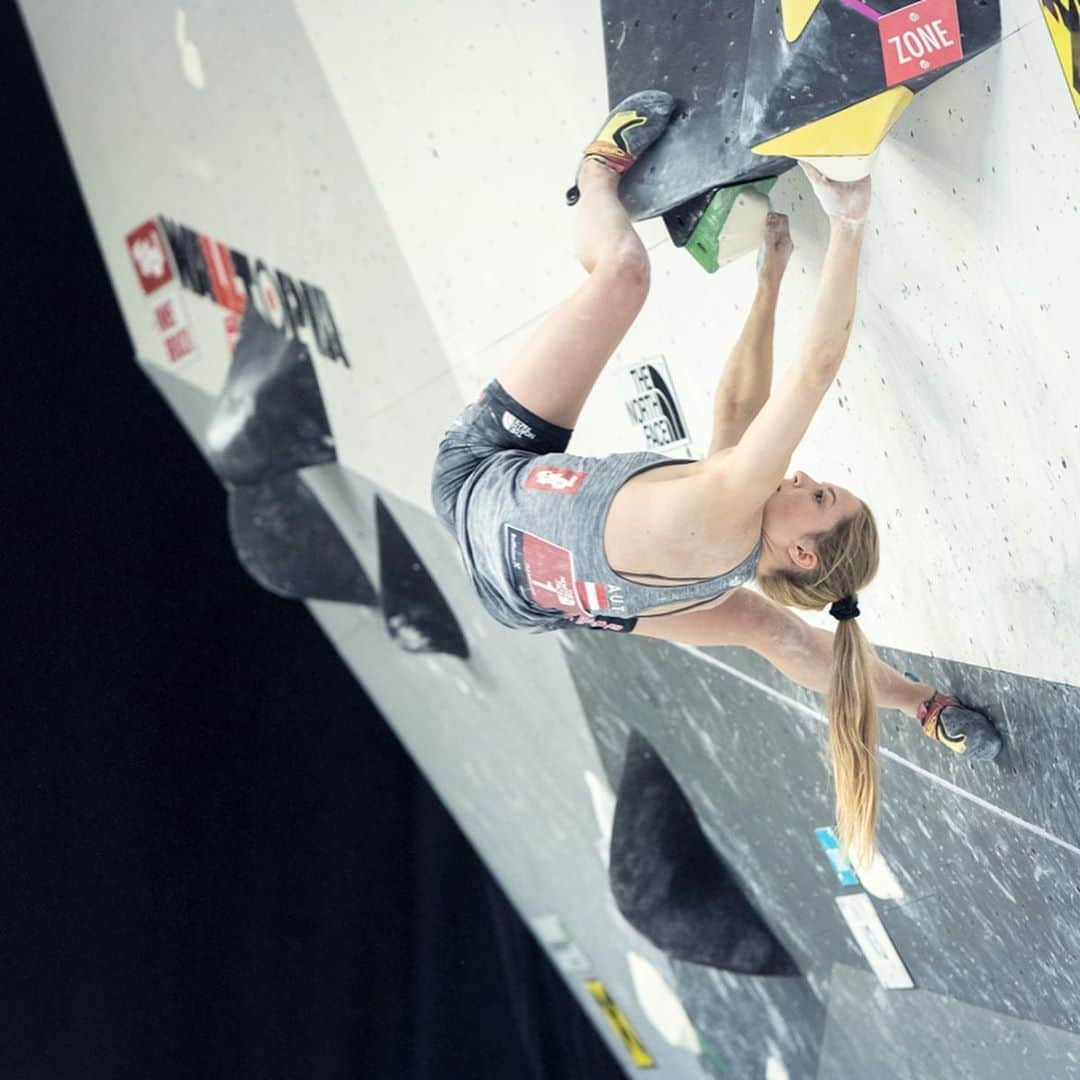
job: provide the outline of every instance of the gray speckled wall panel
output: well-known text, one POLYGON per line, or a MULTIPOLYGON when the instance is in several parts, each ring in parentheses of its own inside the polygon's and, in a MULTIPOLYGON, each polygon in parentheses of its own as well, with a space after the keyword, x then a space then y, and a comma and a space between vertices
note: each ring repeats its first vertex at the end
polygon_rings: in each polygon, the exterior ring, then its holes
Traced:
POLYGON ((781 1062, 790 1080, 813 1076, 820 1056, 821 1041, 826 1021, 826 1008, 817 992, 805 978, 760 978, 731 974, 688 963, 674 962, 672 967, 679 996, 697 1028, 733 1066, 727 1074, 711 1069, 711 1063, 703 1061, 713 1075, 728 1077, 785 1077, 784 1071, 765 1072, 762 1062, 781 1062))
POLYGON ((1080 1039, 1075 1034, 973 1008, 920 989, 892 993, 882 989, 871 974, 838 964, 832 972, 828 1018, 816 1080, 932 1080, 1015 1080, 1024 1076, 1068 1080, 1080 1076, 1080 1039))
MULTIPOLYGON (((925 737, 915 721, 891 710, 882 714, 882 801, 879 829, 880 849, 903 889, 904 899, 873 902, 917 986, 1006 1015, 1080 1032, 1080 886, 1076 879, 1080 839, 1076 797, 1080 771, 1064 753, 1080 724, 1080 690, 883 650, 883 659, 990 707, 1017 744, 993 764, 968 765, 925 737)), ((810 985, 824 1002, 833 963, 866 966, 833 901, 841 889, 813 838, 813 828, 833 823, 826 732, 816 694, 795 686, 746 650, 693 650, 631 639, 613 643, 592 636, 568 650, 569 663, 612 784, 616 783, 628 728, 641 729, 682 785, 711 841, 741 873, 745 890, 804 967, 810 985)), ((679 984, 684 999, 700 1019, 712 995, 679 984)), ((808 1024, 807 1014, 786 1017, 770 1033, 780 1041, 788 1024, 808 1024)))

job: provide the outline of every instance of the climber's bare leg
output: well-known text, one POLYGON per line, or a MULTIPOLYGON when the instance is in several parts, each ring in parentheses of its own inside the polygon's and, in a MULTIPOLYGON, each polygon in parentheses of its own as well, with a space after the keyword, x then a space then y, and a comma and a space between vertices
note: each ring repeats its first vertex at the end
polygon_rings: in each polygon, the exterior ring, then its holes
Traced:
POLYGON ((582 193, 577 208, 575 248, 577 256, 590 276, 571 296, 548 314, 520 351, 495 376, 506 391, 528 409, 554 425, 572 429, 591 390, 604 367, 640 311, 648 293, 650 278, 649 257, 617 195, 620 175, 592 160, 583 161, 577 185, 582 193))

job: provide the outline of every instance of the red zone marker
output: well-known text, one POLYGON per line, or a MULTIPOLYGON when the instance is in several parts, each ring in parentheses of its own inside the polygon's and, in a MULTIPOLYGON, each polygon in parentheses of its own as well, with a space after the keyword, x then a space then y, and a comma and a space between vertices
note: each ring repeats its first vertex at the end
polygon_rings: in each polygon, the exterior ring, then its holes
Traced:
POLYGON ((887 14, 878 13, 861 0, 838 0, 842 4, 878 24, 887 86, 892 86, 956 62, 963 58, 963 52, 956 0, 922 0, 887 14))
POLYGON ((920 0, 878 20, 888 87, 959 61, 963 55, 956 0, 920 0))

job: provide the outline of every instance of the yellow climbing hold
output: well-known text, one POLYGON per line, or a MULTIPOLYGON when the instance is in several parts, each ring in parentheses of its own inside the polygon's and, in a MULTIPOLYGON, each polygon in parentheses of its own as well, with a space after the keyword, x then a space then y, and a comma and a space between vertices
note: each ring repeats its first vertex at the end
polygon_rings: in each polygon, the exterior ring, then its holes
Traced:
POLYGON ((798 158, 820 156, 866 156, 873 152, 915 95, 906 87, 898 86, 751 148, 754 153, 798 158))
POLYGON ((1043 1, 1041 8, 1053 45, 1070 91, 1075 109, 1080 116, 1080 28, 1070 29, 1069 22, 1075 27, 1076 7, 1066 10, 1066 5, 1059 0, 1056 4, 1043 1), (1067 20, 1066 15, 1072 16, 1067 20))
POLYGON ((819 5, 820 0, 781 0, 781 7, 784 35, 788 42, 794 42, 802 33, 806 25, 819 5))

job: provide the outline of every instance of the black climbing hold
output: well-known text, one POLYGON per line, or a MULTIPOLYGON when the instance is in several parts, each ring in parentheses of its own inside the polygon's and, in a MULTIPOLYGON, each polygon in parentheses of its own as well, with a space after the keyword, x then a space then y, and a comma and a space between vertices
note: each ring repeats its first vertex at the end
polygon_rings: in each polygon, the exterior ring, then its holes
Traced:
MULTIPOLYGON (((675 97, 679 106, 662 138, 620 182, 619 198, 634 221, 668 213, 717 188, 777 176, 793 166, 792 153, 769 144, 760 155, 751 149, 883 93, 889 86, 879 25, 880 16, 908 6, 911 0, 879 0, 857 6, 845 0, 822 0, 795 42, 785 40, 781 3, 726 0, 678 7, 678 19, 671 19, 671 5, 654 5, 641 0, 602 0, 609 101, 615 102, 642 87, 662 87, 675 97)), ((958 16, 963 58, 901 82, 913 94, 1001 40, 1000 0, 960 0, 958 16)), ((694 208, 668 224, 673 236, 684 235, 694 208)), ((797 155, 857 153, 825 147, 797 155)))
POLYGON ((292 599, 313 599, 372 606, 379 604, 375 589, 337 527, 297 472, 276 477, 259 485, 231 488, 228 500, 229 532, 240 563, 260 585, 277 595, 292 599))
POLYGON ((778 175, 793 165, 789 159, 758 156, 738 136, 743 109, 743 88, 757 4, 741 0, 719 0, 706 4, 680 5, 678 20, 671 20, 671 5, 653 5, 642 0, 602 0, 609 102, 617 102, 642 87, 660 87, 671 93, 679 104, 665 132, 645 158, 620 180, 619 197, 634 220, 660 215, 719 186, 778 175))
POLYGON ((403 531, 380 498, 375 496, 376 526, 379 554, 380 587, 385 624, 390 637, 405 651, 445 653, 467 659, 469 652, 462 629, 437 585, 403 531))
POLYGON ((206 442, 211 465, 225 483, 239 485, 256 484, 277 475, 336 460, 332 436, 311 358, 305 345, 268 325, 249 303, 226 381, 206 430, 206 442))
POLYGON ((792 975, 800 973, 791 956, 747 900, 734 874, 707 840, 690 805, 657 753, 636 731, 629 738, 617 800, 611 844, 609 875, 613 895, 620 912, 636 929, 670 957, 733 972, 762 975, 792 975))
POLYGON ((717 186, 671 209, 662 216, 673 244, 677 247, 685 246, 707 210, 714 197, 722 188, 717 186))

